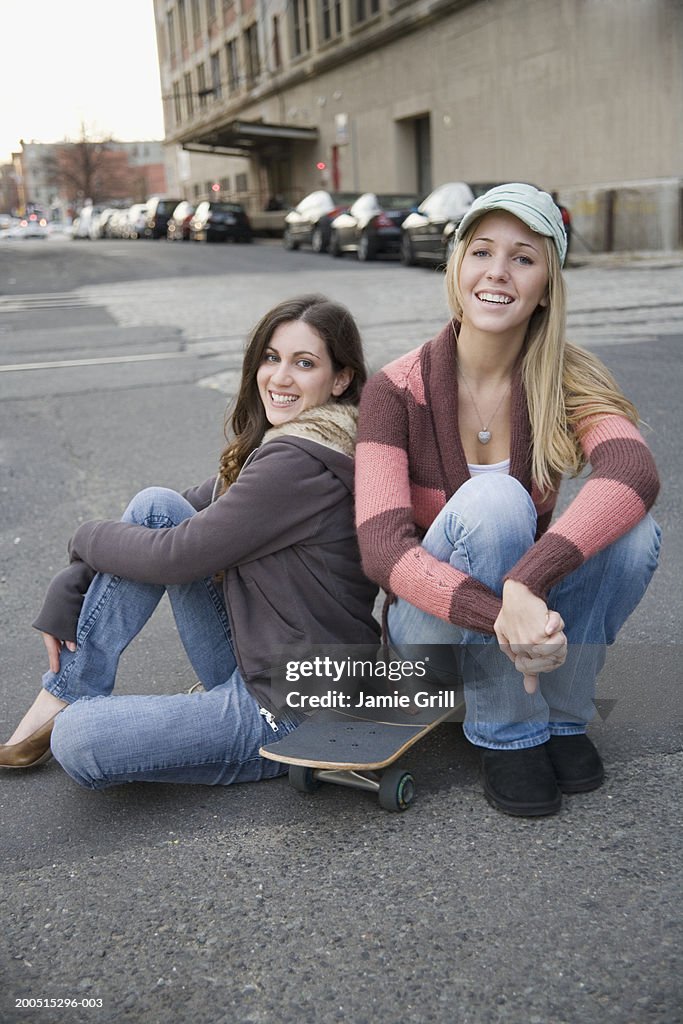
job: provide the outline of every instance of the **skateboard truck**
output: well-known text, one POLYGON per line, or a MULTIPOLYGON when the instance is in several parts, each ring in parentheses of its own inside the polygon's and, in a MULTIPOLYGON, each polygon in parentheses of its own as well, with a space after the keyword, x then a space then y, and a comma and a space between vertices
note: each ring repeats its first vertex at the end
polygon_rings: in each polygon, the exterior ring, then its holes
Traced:
POLYGON ((289 783, 297 792, 312 793, 324 782, 377 793, 381 808, 391 811, 404 811, 411 805, 415 796, 415 782, 412 774, 399 768, 390 768, 382 772, 317 768, 309 766, 291 764, 289 770, 289 783))

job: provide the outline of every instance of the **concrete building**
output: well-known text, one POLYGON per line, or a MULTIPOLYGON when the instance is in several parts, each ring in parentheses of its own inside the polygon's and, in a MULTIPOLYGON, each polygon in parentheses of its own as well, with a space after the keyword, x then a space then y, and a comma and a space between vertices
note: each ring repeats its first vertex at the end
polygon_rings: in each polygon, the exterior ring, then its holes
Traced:
POLYGON ((683 119, 683 0, 268 0, 154 0, 168 153, 169 190, 198 200, 217 186, 222 194, 243 199, 252 211, 263 210, 270 196, 281 195, 289 205, 314 188, 425 192, 446 181, 528 180, 555 191, 573 211, 577 242, 593 249, 676 248, 682 243, 683 119))

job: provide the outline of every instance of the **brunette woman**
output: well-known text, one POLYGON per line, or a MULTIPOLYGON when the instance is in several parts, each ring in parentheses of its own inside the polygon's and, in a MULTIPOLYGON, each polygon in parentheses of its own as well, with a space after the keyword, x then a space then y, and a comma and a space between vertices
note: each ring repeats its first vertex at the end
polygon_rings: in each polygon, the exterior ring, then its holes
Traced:
POLYGON ((260 746, 284 735, 299 723, 280 711, 272 696, 270 676, 275 653, 293 643, 376 644, 378 631, 372 612, 376 589, 361 572, 353 519, 353 467, 358 402, 366 374, 359 332, 348 309, 315 294, 282 302, 263 317, 249 340, 232 421, 233 437, 222 454, 218 475, 182 495, 162 488, 145 489, 132 500, 121 521, 90 522, 80 526, 70 541, 71 564, 53 582, 35 625, 43 632, 50 662, 40 693, 6 745, 0 747, 0 767, 32 767, 53 754, 75 781, 94 789, 137 780, 221 785, 273 776, 287 769, 258 756, 260 746), (169 596, 181 640, 205 692, 150 696, 112 696, 119 656, 149 618, 165 591, 169 596))

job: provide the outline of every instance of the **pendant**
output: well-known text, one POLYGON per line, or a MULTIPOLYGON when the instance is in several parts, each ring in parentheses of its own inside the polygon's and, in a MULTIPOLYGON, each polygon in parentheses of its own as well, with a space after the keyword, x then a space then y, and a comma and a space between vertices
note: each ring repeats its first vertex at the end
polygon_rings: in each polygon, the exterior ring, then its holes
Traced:
POLYGON ((482 430, 478 432, 478 439, 481 444, 485 445, 489 443, 491 438, 491 432, 488 430, 482 430))

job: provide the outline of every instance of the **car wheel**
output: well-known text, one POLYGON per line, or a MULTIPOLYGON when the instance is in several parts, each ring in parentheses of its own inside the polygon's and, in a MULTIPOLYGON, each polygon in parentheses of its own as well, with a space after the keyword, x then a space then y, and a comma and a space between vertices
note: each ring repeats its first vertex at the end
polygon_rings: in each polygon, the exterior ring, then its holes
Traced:
POLYGON ((314 252, 319 253, 323 253, 328 249, 322 227, 317 225, 313 230, 311 238, 311 246, 314 252))
POLYGON ((401 237, 401 247, 400 254, 401 262, 406 266, 414 266, 416 262, 415 252, 410 237, 405 231, 401 237))
POLYGON ((343 257, 343 254, 338 233, 335 229, 331 231, 329 250, 331 255, 335 258, 343 257))
POLYGON ((375 257, 375 249, 373 241, 370 237, 367 232, 363 232, 358 243, 357 255, 359 260, 363 262, 373 260, 375 257))
POLYGON ((293 251, 299 249, 299 243, 293 239, 289 228, 285 228, 283 236, 283 244, 284 248, 288 251, 293 251))

